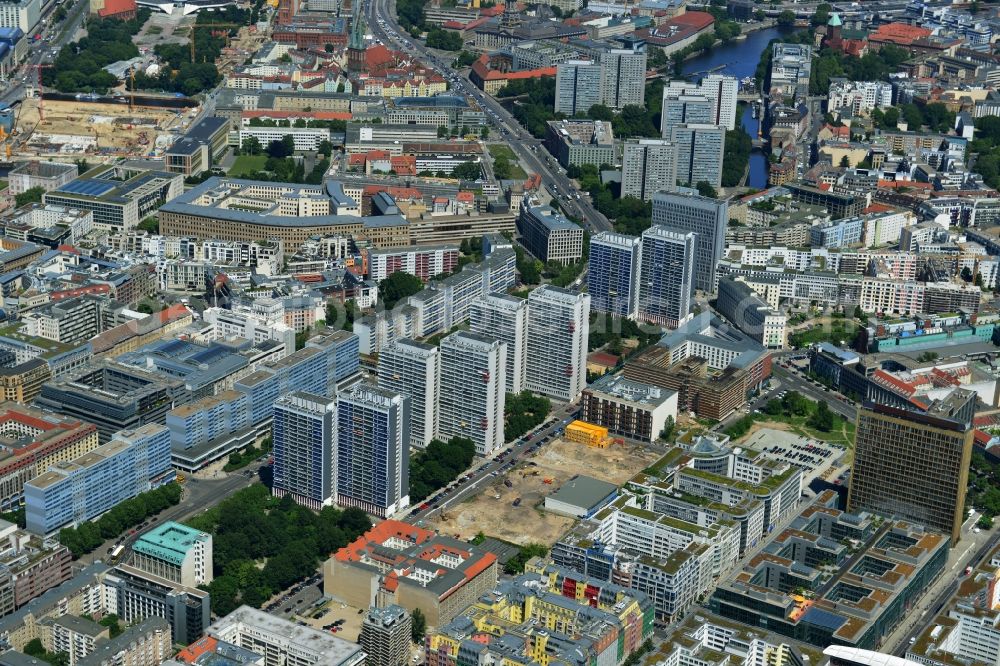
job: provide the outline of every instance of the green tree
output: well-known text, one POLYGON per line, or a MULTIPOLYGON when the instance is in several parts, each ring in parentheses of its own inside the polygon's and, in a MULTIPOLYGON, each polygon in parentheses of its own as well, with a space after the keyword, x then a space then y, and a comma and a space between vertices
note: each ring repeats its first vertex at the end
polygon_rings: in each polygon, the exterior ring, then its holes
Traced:
POLYGON ((468 161, 460 164, 455 167, 452 172, 452 176, 459 179, 474 181, 482 177, 481 166, 478 162, 468 161))
POLYGON ((39 203, 42 201, 42 197, 46 190, 42 187, 38 186, 39 187, 33 187, 19 194, 15 195, 15 203, 18 208, 32 203, 39 203))
POLYGON ((324 51, 327 53, 333 53, 335 49, 334 45, 330 43, 328 43, 324 45, 324 51))
POLYGON ((832 430, 834 425, 834 416, 826 401, 821 401, 816 404, 815 410, 809 420, 809 424, 813 427, 823 432, 828 432, 832 430))
POLYGON ((615 116, 614 112, 608 106, 601 104, 595 104, 588 109, 587 114, 588 118, 596 120, 607 121, 609 122, 614 120, 615 116))
POLYGON ((822 3, 817 6, 815 11, 809 22, 814 26, 826 25, 830 18, 831 5, 827 3, 822 3))
POLYGON ((444 125, 440 125, 437 129, 437 138, 446 138, 449 133, 448 127, 444 125))
POLYGON ((488 126, 485 125, 481 127, 480 136, 482 140, 487 140, 490 134, 490 130, 488 126))
POLYGON ((261 154, 263 150, 260 141, 254 136, 250 136, 243 140, 241 146, 241 150, 244 154, 253 156, 261 154))
POLYGON ((700 196, 716 199, 714 198, 718 198, 718 194, 714 187, 708 182, 703 180, 696 183, 696 188, 700 196))
POLYGON ((839 165, 841 167, 846 168, 850 167, 850 161, 849 157, 845 154, 841 159, 839 165))
POLYGON ((675 428, 676 426, 674 418, 671 416, 667 416, 664 425, 664 427, 659 436, 660 439, 666 442, 672 442, 675 428))
POLYGON ((426 633, 426 619, 421 609, 419 608, 414 608, 411 614, 411 638, 413 643, 421 643, 423 640, 426 633))
POLYGON ((777 16, 777 24, 782 27, 790 27, 794 25, 796 18, 794 11, 785 9, 777 16))
POLYGON ((530 543, 524 546, 521 546, 517 554, 505 562, 504 567, 504 573, 511 575, 519 574, 524 572, 525 564, 534 557, 545 557, 549 551, 548 547, 542 544, 534 543, 530 543))
POLYGON ((294 136, 285 134, 282 139, 271 141, 266 151, 271 158, 284 158, 293 155, 295 150, 294 141, 294 136))
POLYGON ((391 274, 380 282, 378 290, 379 298, 386 310, 391 310, 399 302, 421 291, 424 287, 423 282, 415 276, 401 271, 397 271, 391 274))

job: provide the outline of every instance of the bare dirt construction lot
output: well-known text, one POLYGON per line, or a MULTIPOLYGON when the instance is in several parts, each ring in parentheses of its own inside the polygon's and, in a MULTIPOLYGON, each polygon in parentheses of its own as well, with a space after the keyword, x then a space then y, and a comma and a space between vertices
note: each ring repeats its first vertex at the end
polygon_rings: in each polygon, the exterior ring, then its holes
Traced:
POLYGON ((45 100, 43 121, 39 124, 37 99, 27 99, 23 102, 18 121, 19 134, 15 137, 24 149, 41 155, 62 154, 69 156, 83 156, 107 150, 139 155, 149 153, 160 133, 183 122, 184 118, 173 110, 145 108, 137 108, 129 111, 127 103, 103 104, 45 100))
POLYGON ((472 499, 452 506, 428 523, 428 527, 462 539, 471 538, 479 532, 518 544, 537 543, 552 545, 575 522, 570 518, 543 511, 544 497, 553 492, 573 476, 581 473, 616 484, 622 483, 660 457, 663 453, 650 448, 629 443, 623 445, 615 444, 606 449, 592 448, 582 444, 555 439, 507 473, 497 476, 472 499), (512 502, 521 497, 521 504, 515 508, 512 502), (511 488, 504 485, 505 480, 511 481, 511 488))

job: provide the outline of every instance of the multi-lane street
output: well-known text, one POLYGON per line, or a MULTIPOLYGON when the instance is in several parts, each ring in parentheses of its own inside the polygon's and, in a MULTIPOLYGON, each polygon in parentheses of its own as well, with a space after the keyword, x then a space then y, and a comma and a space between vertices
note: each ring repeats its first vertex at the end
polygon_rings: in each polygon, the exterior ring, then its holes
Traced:
POLYGON ((518 440, 500 453, 482 463, 423 503, 429 506, 423 510, 419 504, 405 520, 415 523, 431 517, 436 513, 446 510, 448 506, 458 504, 481 491, 482 485, 490 482, 494 476, 507 469, 513 468, 524 453, 530 449, 544 445, 573 418, 578 408, 576 404, 567 404, 555 410, 547 421, 533 432, 518 440))
MULTIPOLYGON (((258 481, 261 468, 266 465, 257 462, 241 471, 232 473, 220 478, 205 479, 189 478, 184 486, 180 503, 163 511, 150 522, 183 521, 217 504, 233 493, 258 481)), ((127 561, 127 555, 132 544, 146 529, 136 529, 122 538, 109 540, 94 551, 79 558, 81 563, 88 564, 99 559, 107 562, 110 549, 119 541, 126 547, 120 560, 127 561)))
POLYGON ((451 66, 453 56, 442 56, 412 38, 402 29, 397 20, 393 0, 370 0, 365 11, 366 18, 373 35, 382 42, 412 54, 436 69, 448 80, 455 91, 474 99, 493 121, 502 138, 528 170, 538 174, 544 187, 551 193, 565 213, 582 220, 591 231, 611 230, 613 226, 605 216, 596 210, 585 193, 576 197, 577 191, 563 170, 548 160, 548 154, 537 139, 531 136, 497 100, 477 88, 469 81, 467 73, 462 75, 454 71, 451 66))

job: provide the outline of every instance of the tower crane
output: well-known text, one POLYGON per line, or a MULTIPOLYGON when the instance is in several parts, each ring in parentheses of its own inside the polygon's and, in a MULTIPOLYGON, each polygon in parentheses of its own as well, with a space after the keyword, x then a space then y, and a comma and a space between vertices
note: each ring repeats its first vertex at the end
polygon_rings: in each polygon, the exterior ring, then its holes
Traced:
POLYGON ((39 100, 39 104, 38 108, 39 112, 39 124, 44 120, 44 100, 42 92, 42 81, 41 70, 47 68, 51 68, 52 65, 39 63, 28 66, 35 69, 36 77, 36 87, 39 100))

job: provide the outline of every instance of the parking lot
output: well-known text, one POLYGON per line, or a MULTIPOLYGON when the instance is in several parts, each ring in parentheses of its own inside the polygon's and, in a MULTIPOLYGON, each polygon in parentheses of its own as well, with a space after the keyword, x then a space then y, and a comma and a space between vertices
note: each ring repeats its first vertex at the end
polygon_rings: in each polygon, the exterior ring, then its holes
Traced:
POLYGON ((844 450, 825 442, 801 436, 791 432, 764 427, 758 430, 743 443, 748 447, 761 452, 770 459, 787 462, 802 468, 805 476, 804 485, 808 486, 811 481, 818 477, 824 477, 831 468, 841 467, 841 459, 845 453, 844 450))

